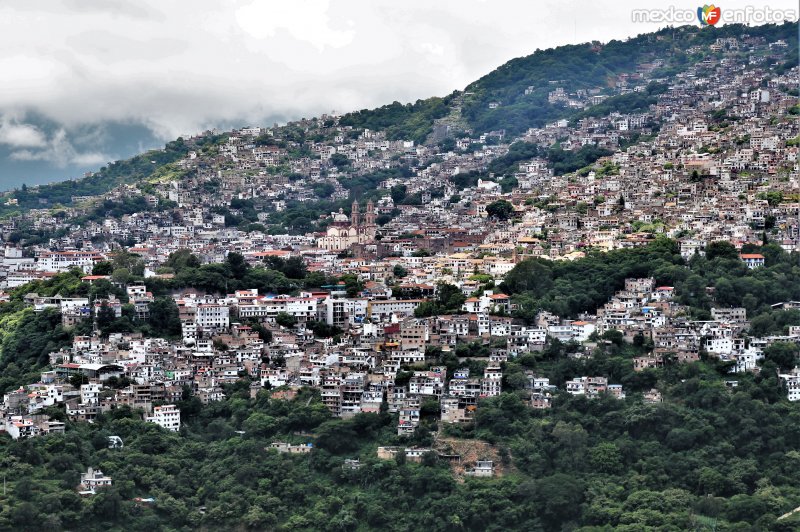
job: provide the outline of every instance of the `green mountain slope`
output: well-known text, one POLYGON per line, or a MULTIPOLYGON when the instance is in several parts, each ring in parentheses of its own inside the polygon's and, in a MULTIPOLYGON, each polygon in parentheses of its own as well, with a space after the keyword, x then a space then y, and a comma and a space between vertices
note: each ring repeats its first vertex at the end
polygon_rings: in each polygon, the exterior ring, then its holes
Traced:
MULTIPOLYGON (((363 110, 345 115, 343 124, 374 129, 388 129, 395 138, 411 138, 420 142, 419 134, 432 131, 435 120, 448 114, 443 105, 461 105, 461 116, 476 133, 504 129, 509 134, 516 134, 559 118, 570 118, 582 112, 592 114, 590 110, 571 110, 548 102, 547 96, 556 86, 563 87, 566 92, 597 87, 611 87, 619 74, 635 73, 642 64, 659 59, 665 63, 660 71, 666 79, 693 64, 695 60, 684 52, 691 47, 708 45, 718 38, 740 37, 744 34, 763 37, 770 41, 783 39, 793 47, 786 57, 796 57, 798 23, 752 27, 735 25, 702 28, 691 26, 665 29, 623 41, 615 40, 605 44, 587 43, 536 51, 531 55, 511 60, 467 86, 461 94, 455 93, 443 99, 431 98, 404 105, 397 103, 372 110, 363 110), (497 108, 490 108, 489 103, 498 103, 497 108)), ((619 105, 624 109, 626 104, 643 102, 629 102, 623 99, 619 105)))

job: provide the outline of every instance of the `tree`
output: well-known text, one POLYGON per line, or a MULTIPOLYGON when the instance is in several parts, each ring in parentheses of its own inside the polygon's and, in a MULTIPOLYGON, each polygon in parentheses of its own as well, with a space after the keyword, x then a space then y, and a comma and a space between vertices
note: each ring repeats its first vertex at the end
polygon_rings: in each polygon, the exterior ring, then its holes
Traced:
POLYGON ((603 333, 602 338, 609 341, 618 346, 621 346, 624 342, 624 336, 622 332, 616 329, 609 329, 603 333))
POLYGON ((390 190, 390 195, 394 203, 397 204, 401 203, 406 197, 407 191, 407 186, 402 184, 393 186, 390 190))
POLYGON ((723 494, 727 489, 728 482, 724 475, 714 467, 702 467, 699 472, 699 482, 701 493, 716 495, 723 494))
POLYGON ((111 275, 113 271, 113 264, 108 261, 102 261, 95 263, 92 269, 92 275, 111 275))
POLYGON ((115 311, 104 301, 97 310, 96 319, 97 327, 106 335, 116 320, 115 311))
POLYGON ((394 266, 393 271, 393 275, 398 278, 403 278, 407 276, 408 275, 408 271, 402 266, 398 264, 394 266))
POLYGON ((279 325, 288 328, 294 327, 297 323, 297 319, 293 316, 285 312, 280 312, 276 315, 275 322, 279 325))
POLYGON ((573 424, 563 421, 559 421, 553 429, 552 434, 554 438, 557 442, 560 449, 566 449, 571 453, 575 453, 581 449, 586 445, 588 438, 587 432, 578 424, 573 424))
POLYGON ((214 349, 218 351, 225 352, 229 351, 229 346, 219 338, 215 338, 212 343, 214 349))
POLYGON ((338 168, 341 168, 352 165, 349 159, 345 154, 340 153, 336 153, 330 156, 330 162, 338 168))
POLYGON ((797 364, 798 355, 800 355, 800 349, 795 343, 789 342, 777 342, 770 345, 764 349, 764 354, 765 360, 773 362, 782 370, 789 370, 795 367, 797 364))
POLYGON ((723 241, 715 241, 708 244, 706 248, 706 257, 708 260, 712 260, 716 258, 737 259, 739 258, 738 252, 731 242, 723 241))
POLYGON ((158 297, 148 305, 149 313, 148 322, 156 334, 173 337, 180 335, 182 329, 177 306, 174 300, 170 297, 158 297))
POLYGON ((333 337, 342 333, 342 330, 338 327, 334 325, 330 325, 325 322, 319 321, 312 321, 307 325, 314 333, 316 337, 323 338, 329 338, 333 337))
POLYGON ((466 298, 458 287, 447 283, 440 283, 437 287, 437 294, 435 300, 422 302, 415 311, 415 317, 423 317, 462 312, 462 306, 465 302, 466 298))
POLYGON ((435 302, 429 301, 424 301, 415 309, 414 313, 415 317, 427 317, 434 316, 438 314, 438 307, 435 302))
POLYGON ((345 289, 348 297, 356 297, 363 289, 363 283, 359 277, 353 274, 344 274, 340 280, 345 283, 345 289))
POLYGON ((123 269, 128 271, 133 276, 142 276, 144 273, 144 263, 140 256, 124 249, 115 253, 112 260, 114 270, 123 269))
POLYGON ((112 273, 112 280, 119 285, 124 286, 128 284, 132 279, 132 275, 130 271, 126 268, 115 268, 112 273))
POLYGON ((301 257, 294 256, 284 260, 282 257, 269 256, 264 261, 267 267, 282 273, 288 278, 293 279, 305 279, 308 273, 307 266, 301 257))
POLYGON ((454 285, 446 283, 440 283, 437 288, 437 301, 445 313, 455 312, 459 312, 466 299, 461 289, 454 285))
POLYGON ((231 275, 236 279, 242 279, 248 271, 250 267, 246 262, 244 257, 242 254, 235 252, 229 252, 226 258, 226 262, 230 269, 231 275))
POLYGON ((539 298, 546 294, 553 284, 553 273, 549 264, 545 261, 541 259, 526 259, 518 264, 505 276, 504 281, 501 287, 503 291, 509 294, 519 294, 525 292, 529 292, 531 297, 539 298))
POLYGON ((757 194, 757 199, 767 200, 768 204, 773 207, 778 205, 783 202, 784 197, 782 191, 769 191, 757 194))
POLYGON ((272 332, 268 329, 261 323, 257 321, 250 321, 246 324, 249 326, 260 336, 258 337, 266 343, 264 344, 268 344, 272 342, 272 332))
POLYGON ((98 492, 92 499, 91 505, 93 513, 99 518, 113 520, 117 519, 121 514, 123 506, 123 502, 121 497, 117 488, 112 486, 107 488, 101 488, 98 492))
POLYGON ((335 191, 335 186, 328 182, 323 182, 319 183, 315 183, 312 187, 315 194, 318 198, 327 198, 331 196, 335 191))
POLYGON ((552 526, 570 521, 574 516, 574 509, 580 505, 583 500, 584 488, 583 483, 578 478, 562 473, 558 473, 551 476, 542 478, 536 485, 536 494, 543 504, 542 513, 544 520, 552 526))
POLYGON ((82 384, 88 384, 88 377, 83 374, 74 374, 69 379, 69 383, 78 390, 82 384))
POLYGON ((37 521, 39 521, 39 512, 35 506, 29 502, 22 502, 12 509, 11 516, 12 521, 21 529, 37 528, 37 521))
POLYGON ((266 414, 259 412, 255 412, 248 417, 244 422, 242 426, 246 433, 259 437, 268 437, 275 433, 275 432, 280 426, 275 418, 266 414))
POLYGON ((608 442, 603 442, 590 449, 590 463, 595 470, 606 473, 614 474, 620 471, 622 466, 622 458, 619 449, 614 443, 608 442))
POLYGON ((170 254, 165 264, 166 266, 171 268, 176 273, 177 273, 185 269, 195 269, 201 266, 200 260, 188 249, 182 248, 184 249, 179 249, 170 254))
POLYGON ((511 217, 514 211, 513 205, 509 202, 505 200, 496 200, 486 206, 486 211, 488 216, 493 219, 504 221, 511 217))

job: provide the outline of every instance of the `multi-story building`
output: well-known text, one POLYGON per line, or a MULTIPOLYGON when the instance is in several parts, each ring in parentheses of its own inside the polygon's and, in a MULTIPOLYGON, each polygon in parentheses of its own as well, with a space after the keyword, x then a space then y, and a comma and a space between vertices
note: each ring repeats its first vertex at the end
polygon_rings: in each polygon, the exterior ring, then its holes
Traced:
POLYGON ((218 331, 228 328, 230 324, 229 313, 229 306, 220 304, 201 304, 197 306, 195 321, 198 327, 204 331, 218 331))
POLYGON ((153 407, 153 412, 152 416, 147 417, 146 421, 154 423, 166 429, 175 432, 179 432, 181 423, 180 416, 180 411, 173 403, 168 405, 165 405, 153 407))

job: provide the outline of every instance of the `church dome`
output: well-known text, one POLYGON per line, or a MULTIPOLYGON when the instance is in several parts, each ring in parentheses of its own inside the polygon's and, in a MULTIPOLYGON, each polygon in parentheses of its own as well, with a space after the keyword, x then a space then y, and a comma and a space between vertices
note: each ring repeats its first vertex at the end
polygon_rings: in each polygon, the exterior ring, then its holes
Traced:
POLYGON ((343 213, 345 212, 341 209, 336 213, 332 213, 333 215, 333 222, 336 223, 348 223, 349 219, 347 215, 343 213))

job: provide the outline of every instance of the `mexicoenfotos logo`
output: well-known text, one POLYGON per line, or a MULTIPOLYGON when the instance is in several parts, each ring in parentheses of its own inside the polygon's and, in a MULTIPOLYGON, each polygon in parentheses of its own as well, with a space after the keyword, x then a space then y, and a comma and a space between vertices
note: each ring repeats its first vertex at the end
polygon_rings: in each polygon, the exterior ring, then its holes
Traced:
POLYGON ((699 23, 701 27, 706 27, 718 25, 736 23, 760 25, 770 23, 796 22, 800 17, 797 9, 776 9, 766 5, 749 5, 742 8, 727 8, 723 11, 712 4, 692 9, 670 5, 659 8, 635 9, 631 10, 631 19, 634 23, 681 24, 699 23))
POLYGON ((706 5, 697 8, 697 16, 701 26, 715 25, 721 18, 721 9, 713 5, 706 5))

